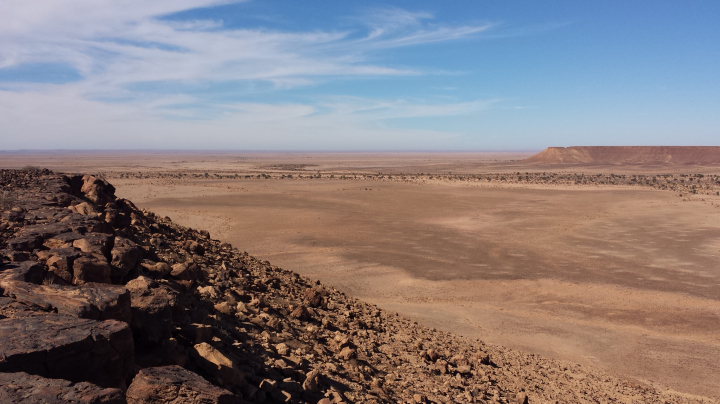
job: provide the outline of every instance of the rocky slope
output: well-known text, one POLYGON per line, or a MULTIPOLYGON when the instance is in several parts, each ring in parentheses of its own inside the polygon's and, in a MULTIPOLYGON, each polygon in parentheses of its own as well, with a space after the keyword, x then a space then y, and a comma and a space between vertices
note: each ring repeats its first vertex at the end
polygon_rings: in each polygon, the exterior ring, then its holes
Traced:
POLYGON ((682 165, 686 166, 699 165, 720 165, 720 147, 714 146, 576 146, 574 147, 550 147, 524 161, 528 163, 556 165, 561 164, 617 165, 682 165))
POLYGON ((653 402, 674 403, 707 401, 662 391, 640 382, 618 378, 604 372, 484 344, 425 327, 397 315, 349 297, 336 290, 254 258, 209 236, 208 232, 181 227, 114 196, 113 186, 94 176, 64 176, 45 171, 1 171, 0 178, 0 402, 38 403, 199 403, 285 402, 302 403, 378 402, 496 402, 505 403, 576 402, 653 402))

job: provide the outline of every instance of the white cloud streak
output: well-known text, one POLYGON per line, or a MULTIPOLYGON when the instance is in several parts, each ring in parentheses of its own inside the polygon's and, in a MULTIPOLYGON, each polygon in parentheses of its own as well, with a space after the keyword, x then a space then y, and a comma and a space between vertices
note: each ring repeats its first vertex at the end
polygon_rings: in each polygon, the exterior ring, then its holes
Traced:
MULTIPOLYGON (((0 83, 0 124, 3 128, 0 149, 36 147, 78 147, 83 148, 126 147, 121 139, 137 139, 129 148, 158 147, 167 135, 179 139, 178 146, 190 148, 207 145, 193 134, 210 131, 216 145, 233 145, 237 148, 268 148, 274 136, 297 140, 297 144, 333 144, 337 148, 362 146, 356 141, 337 141, 341 127, 347 139, 375 139, 383 143, 393 142, 378 121, 395 118, 465 114, 487 107, 488 101, 435 105, 421 101, 395 100, 385 101, 347 97, 342 100, 319 100, 316 105, 229 104, 196 105, 208 101, 193 95, 129 90, 145 83, 166 82, 185 84, 254 81, 271 83, 277 89, 306 86, 329 77, 418 75, 421 71, 369 63, 368 55, 377 50, 460 39, 488 30, 490 26, 431 26, 426 23, 433 15, 392 8, 372 10, 362 18, 370 33, 358 39, 352 31, 281 32, 268 30, 226 29, 220 20, 171 21, 159 18, 176 12, 237 2, 228 0, 119 0, 99 2, 95 0, 4 0, 0 7, 0 68, 36 63, 57 63, 71 66, 83 76, 81 81, 59 85, 16 83, 0 83), (262 132, 265 143, 253 141, 262 132)), ((444 137, 449 135, 430 131, 395 131, 392 139, 402 139, 409 135, 444 137)))

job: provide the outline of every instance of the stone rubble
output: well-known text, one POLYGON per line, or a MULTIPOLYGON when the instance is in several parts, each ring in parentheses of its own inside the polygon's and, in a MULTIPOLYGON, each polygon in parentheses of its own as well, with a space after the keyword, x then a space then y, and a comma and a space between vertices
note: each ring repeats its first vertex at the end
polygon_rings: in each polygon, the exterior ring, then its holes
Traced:
POLYGON ((15 206, 0 206, 0 402, 96 403, 408 403, 466 403, 711 402, 660 390, 643 383, 616 377, 599 370, 514 351, 430 329, 391 312, 357 300, 320 283, 262 261, 210 237, 206 231, 185 228, 114 196, 114 187, 101 178, 88 175, 65 176, 46 171, 0 171, 0 191, 14 193, 15 206))

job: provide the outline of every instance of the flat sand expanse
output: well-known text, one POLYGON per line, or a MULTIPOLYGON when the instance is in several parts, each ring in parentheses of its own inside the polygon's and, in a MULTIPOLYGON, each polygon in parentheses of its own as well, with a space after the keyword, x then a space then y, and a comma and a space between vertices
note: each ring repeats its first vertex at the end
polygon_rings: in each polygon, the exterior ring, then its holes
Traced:
MULTIPOLYGON (((355 296, 417 319, 421 323, 516 349, 603 368, 678 391, 720 398, 720 271, 720 210, 705 202, 686 201, 669 191, 622 187, 555 186, 495 187, 450 183, 426 185, 385 182, 315 179, 164 180, 113 178, 117 195, 190 227, 209 229, 212 235, 273 264, 329 283, 355 296)), ((2 164, 33 164, 71 171, 137 172, 199 170, 265 170, 296 169, 313 155, 224 156, 206 155, 64 159, 60 156, 8 159, 2 164)), ((444 172, 517 170, 519 154, 482 155, 402 154, 394 156, 355 156, 351 163, 343 163, 343 156, 316 156, 311 170, 363 170, 387 172, 444 172)))

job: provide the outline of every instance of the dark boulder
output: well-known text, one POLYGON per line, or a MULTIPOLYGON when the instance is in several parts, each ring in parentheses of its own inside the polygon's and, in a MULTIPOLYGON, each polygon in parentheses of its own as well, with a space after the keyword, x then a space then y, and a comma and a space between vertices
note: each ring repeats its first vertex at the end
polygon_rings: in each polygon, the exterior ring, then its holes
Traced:
POLYGON ((103 388, 90 383, 84 382, 74 384, 70 381, 59 379, 50 379, 21 372, 0 373, 0 402, 4 403, 25 404, 41 403, 46 404, 125 404, 126 400, 121 390, 117 388, 103 388))
POLYGON ((126 323, 113 320, 99 322, 66 315, 51 314, 33 316, 0 320, 0 372, 23 372, 50 378, 61 378, 75 382, 87 381, 103 387, 124 388, 134 369, 134 347, 131 330, 126 323))
POLYGON ((240 403, 240 399, 229 391, 213 385, 201 377, 179 366, 166 366, 142 369, 134 379, 127 392, 127 404, 194 404, 198 403, 217 404, 231 404, 240 403))

